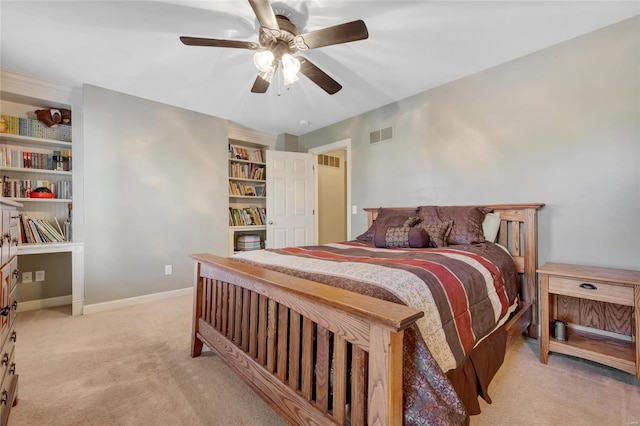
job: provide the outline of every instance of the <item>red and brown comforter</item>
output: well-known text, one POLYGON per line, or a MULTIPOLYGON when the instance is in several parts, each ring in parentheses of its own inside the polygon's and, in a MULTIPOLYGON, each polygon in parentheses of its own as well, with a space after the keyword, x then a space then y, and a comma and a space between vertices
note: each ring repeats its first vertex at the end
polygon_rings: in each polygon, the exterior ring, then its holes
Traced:
POLYGON ((381 249, 359 241, 323 245, 254 251, 238 254, 233 258, 254 263, 267 268, 413 307, 423 311, 426 315, 406 331, 403 369, 404 387, 405 424, 464 424, 469 420, 465 409, 446 376, 446 372, 460 368, 475 345, 492 331, 512 309, 518 290, 515 266, 511 257, 504 249, 494 244, 459 245, 436 249, 381 249))

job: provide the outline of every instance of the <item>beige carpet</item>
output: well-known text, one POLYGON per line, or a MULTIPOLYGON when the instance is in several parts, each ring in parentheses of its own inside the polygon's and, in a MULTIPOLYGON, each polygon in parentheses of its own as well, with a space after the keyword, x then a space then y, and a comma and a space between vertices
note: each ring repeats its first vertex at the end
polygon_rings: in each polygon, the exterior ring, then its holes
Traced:
MULTIPOLYGON (((282 425, 282 421, 210 351, 197 359, 189 357, 191 297, 181 297, 117 310, 72 318, 69 307, 18 313, 17 361, 19 380, 19 404, 11 411, 10 426, 35 425, 282 425)), ((483 414, 472 417, 471 425, 634 425, 640 422, 640 388, 634 376, 589 362, 553 354, 548 365, 539 364, 537 357, 537 341, 520 340, 509 353, 506 362, 490 388, 493 405, 482 404, 483 414)))

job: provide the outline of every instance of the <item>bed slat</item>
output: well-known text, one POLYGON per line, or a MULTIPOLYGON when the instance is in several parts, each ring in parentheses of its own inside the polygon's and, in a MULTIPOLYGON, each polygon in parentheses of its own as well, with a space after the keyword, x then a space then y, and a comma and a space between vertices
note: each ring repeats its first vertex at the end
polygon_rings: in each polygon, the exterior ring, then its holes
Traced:
POLYGON ((271 299, 268 299, 267 306, 267 351, 266 355, 267 361, 266 366, 269 371, 274 372, 276 365, 276 360, 277 316, 276 317, 277 309, 277 302, 271 299))
POLYGON ((330 338, 329 331, 325 328, 321 326, 317 326, 317 349, 315 371, 316 381, 316 403, 318 407, 322 412, 326 413, 328 410, 329 374, 330 338))
POLYGON ((285 306, 280 304, 278 308, 278 325, 277 348, 277 375, 281 380, 286 381, 287 375, 287 363, 289 355, 288 352, 288 343, 289 309, 285 306))
POLYGON ((302 394, 306 399, 311 399, 313 388, 313 345, 314 323, 306 317, 303 317, 302 344, 302 366, 301 389, 302 394))
POLYGON ((292 389, 299 390, 300 370, 301 352, 300 354, 301 332, 301 317, 299 313, 293 310, 290 310, 290 326, 289 341, 290 339, 289 348, 290 353, 289 364, 289 384, 292 389))
POLYGON ((222 327, 221 325, 222 319, 222 311, 223 289, 223 282, 216 280, 216 288, 215 290, 217 295, 216 298, 216 308, 215 321, 216 325, 215 326, 218 331, 221 331, 222 327))
POLYGON ((241 340, 242 318, 243 309, 242 300, 242 296, 243 288, 235 288, 235 306, 234 310, 235 314, 234 323, 234 330, 233 339, 236 344, 241 345, 241 340))
POLYGON ((226 336, 227 334, 228 315, 229 303, 229 284, 225 282, 222 285, 222 312, 221 321, 222 319, 221 328, 221 333, 226 336))
POLYGON ((367 409, 366 393, 367 385, 367 352, 356 346, 352 346, 353 352, 352 351, 351 388, 351 401, 350 410, 351 424, 360 425, 365 424, 367 417, 366 413, 367 409))
POLYGON ((249 353, 253 358, 257 358, 258 338, 258 326, 259 314, 258 305, 259 297, 258 293, 251 291, 250 294, 250 317, 249 336, 250 334, 249 343, 249 353))
POLYGON ((333 366, 333 384, 332 388, 333 394, 333 416, 335 421, 340 425, 344 425, 346 420, 346 397, 348 376, 347 373, 347 342, 339 336, 335 334, 334 339, 333 366))
POLYGON ((258 360, 261 365, 266 365, 267 326, 267 301, 268 299, 264 296, 260 295, 259 298, 260 299, 259 306, 259 320, 258 343, 258 360))

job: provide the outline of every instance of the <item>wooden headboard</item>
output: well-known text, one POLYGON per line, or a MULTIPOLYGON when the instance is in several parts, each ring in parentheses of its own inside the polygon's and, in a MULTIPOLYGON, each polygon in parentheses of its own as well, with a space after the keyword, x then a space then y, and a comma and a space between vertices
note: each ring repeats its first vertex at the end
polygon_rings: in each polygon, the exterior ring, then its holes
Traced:
MULTIPOLYGON (((500 214, 501 222, 497 242, 508 249, 512 256, 518 272, 522 277, 521 299, 532 304, 532 322, 528 331, 530 337, 538 338, 538 332, 537 328, 538 320, 537 300, 538 296, 536 271, 538 264, 537 211, 545 205, 541 203, 533 204, 491 204, 478 206, 490 208, 496 213, 500 214)), ((365 208, 367 215, 369 228, 377 216, 378 208, 365 208)), ((393 207, 394 210, 405 210, 409 213, 416 211, 416 207, 393 207)))

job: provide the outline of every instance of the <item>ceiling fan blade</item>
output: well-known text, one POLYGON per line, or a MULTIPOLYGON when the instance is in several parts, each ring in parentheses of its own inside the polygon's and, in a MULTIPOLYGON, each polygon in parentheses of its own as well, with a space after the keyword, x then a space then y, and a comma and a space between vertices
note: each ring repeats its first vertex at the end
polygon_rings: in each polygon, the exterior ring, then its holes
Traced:
POLYGON ((280 30, 279 26, 272 8, 270 2, 267 0, 248 0, 261 26, 273 30, 280 30))
POLYGON ((259 44, 254 42, 233 40, 226 40, 205 38, 191 37, 181 36, 180 39, 183 44, 193 46, 225 47, 228 48, 241 48, 245 49, 256 50, 260 48, 259 44))
POLYGON ((271 84, 258 75, 255 81, 251 90, 252 93, 265 93, 271 84))
POLYGON ((341 85, 323 71, 304 57, 296 57, 300 62, 300 72, 329 94, 333 95, 343 88, 341 85))
POLYGON ((298 49, 304 50, 339 44, 354 41, 368 39, 368 31, 364 21, 358 20, 333 26, 303 34, 295 37, 294 41, 298 49))

